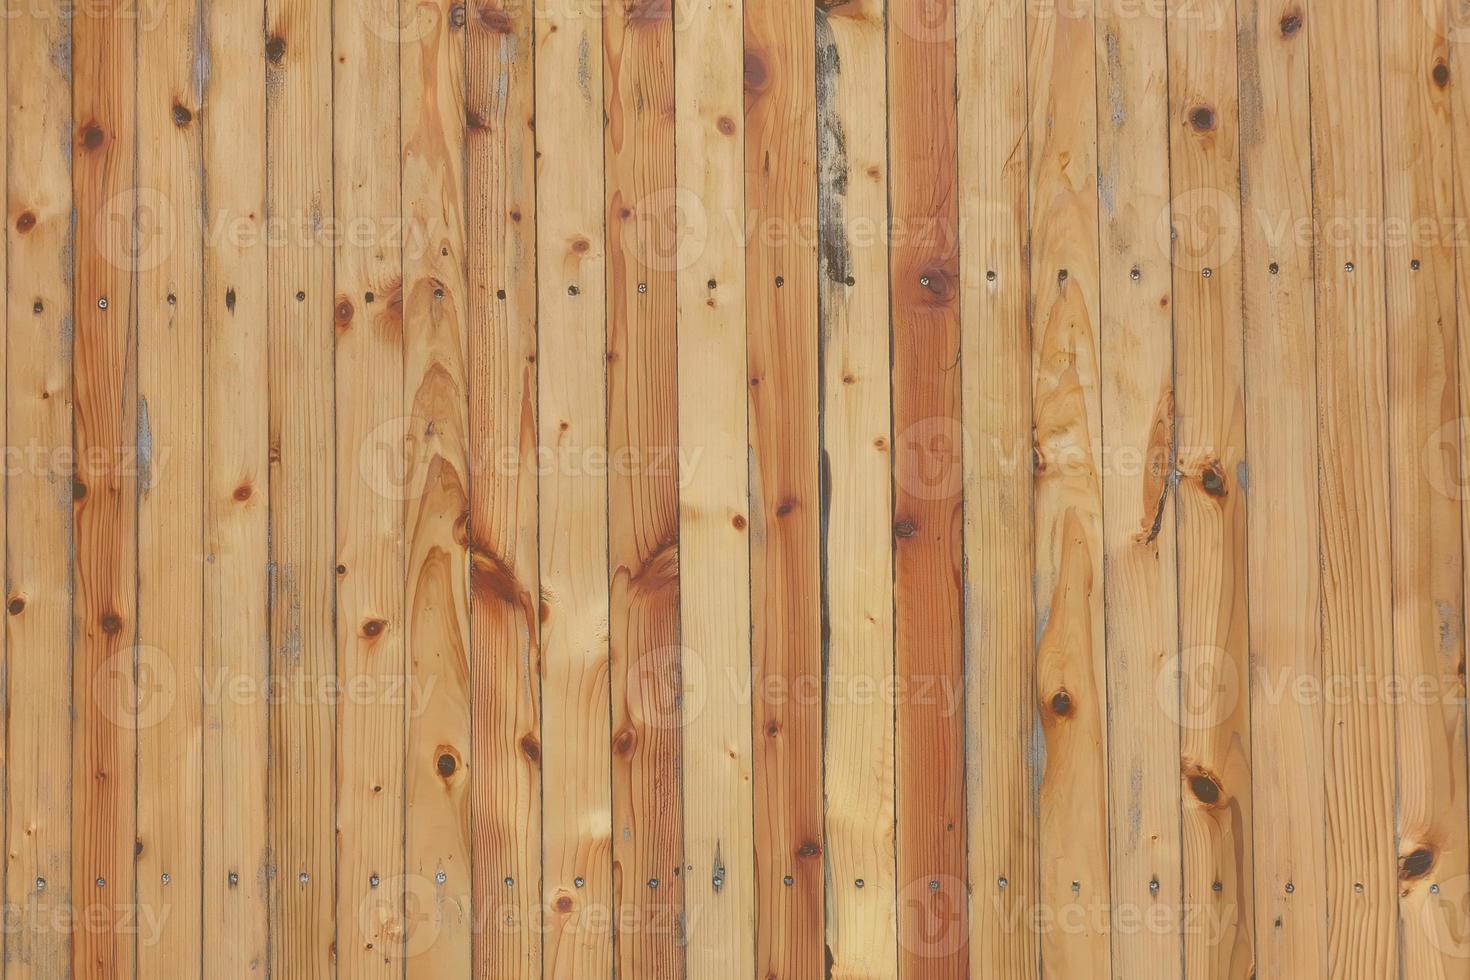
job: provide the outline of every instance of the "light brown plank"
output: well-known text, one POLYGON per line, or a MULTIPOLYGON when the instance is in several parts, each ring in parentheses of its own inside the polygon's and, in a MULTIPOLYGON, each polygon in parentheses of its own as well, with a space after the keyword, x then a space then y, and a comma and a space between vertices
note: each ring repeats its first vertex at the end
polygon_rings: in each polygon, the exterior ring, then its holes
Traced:
POLYGON ((958 142, 956 90, 956 7, 952 0, 930 3, 902 0, 890 8, 888 102, 891 108, 889 194, 895 233, 890 248, 894 463, 895 669, 898 686, 905 690, 896 707, 898 922, 901 972, 938 977, 963 977, 967 969, 963 634, 962 587, 964 444, 961 416, 958 142))
POLYGON ((202 316, 203 234, 197 219, 203 208, 202 151, 199 118, 203 100, 202 9, 197 3, 175 3, 162 8, 156 21, 138 32, 137 126, 138 246, 136 257, 139 467, 138 479, 138 667, 140 684, 159 684, 168 709, 138 720, 136 875, 139 905, 170 910, 159 934, 138 942, 137 969, 141 976, 198 975, 202 968, 203 781, 201 728, 203 707, 203 485, 202 316))
POLYGON ((541 733, 537 491, 537 377, 533 23, 530 4, 482 5, 470 16, 468 45, 469 291, 471 498, 471 788, 473 906, 477 911, 473 961, 476 972, 494 977, 541 976, 541 733))
MULTIPOLYGON (((1314 257, 1318 362, 1324 681, 1335 685, 1392 676, 1394 668, 1389 550, 1388 402, 1383 250, 1377 236, 1360 230, 1378 226, 1383 216, 1383 170, 1380 155, 1360 151, 1381 141, 1376 4, 1353 1, 1313 7, 1305 25, 1311 47, 1311 125, 1316 227, 1314 257)), ((1326 698, 1325 709, 1328 967, 1331 974, 1389 975, 1398 961, 1392 705, 1377 697, 1326 698)))
MULTIPOLYGON (((99 661, 99 651, 72 644, 73 522, 71 472, 56 454, 73 446, 73 177, 69 166, 78 149, 70 88, 73 20, 48 7, 44 13, 29 10, 7 21, 6 385, 6 446, 35 449, 6 474, 6 620, 7 729, 5 747, 7 851, 5 902, 19 912, 5 943, 5 976, 20 978, 64 977, 72 965, 72 936, 39 928, 52 908, 68 906, 89 892, 74 889, 72 868, 76 853, 89 862, 116 856, 91 820, 107 817, 102 811, 74 823, 77 805, 112 801, 90 793, 90 781, 73 778, 72 766, 101 761, 99 756, 128 735, 101 714, 114 706, 115 674, 104 673, 103 699, 87 689, 73 702, 71 650, 99 661), (83 722, 74 726, 70 716, 74 703, 83 722)), ((95 944, 86 937, 79 951, 111 961, 112 943, 95 944)), ((98 262, 91 249, 81 255, 93 283, 98 262)), ((83 199, 95 210, 81 224, 95 228, 96 188, 83 199)), ((95 177, 96 165, 84 155, 80 170, 95 177)), ((82 78, 94 79, 97 66, 90 66, 82 78)), ((83 26, 82 41, 87 42, 93 25, 83 26)))
POLYGON ((404 598, 405 564, 404 519, 410 484, 405 458, 402 253, 404 241, 423 249, 422 228, 407 229, 401 219, 399 39, 396 20, 372 5, 343 2, 334 4, 333 135, 333 215, 347 233, 334 242, 334 314, 336 392, 336 566, 337 668, 344 693, 337 710, 337 976, 379 978, 402 974, 404 957, 418 952, 433 927, 419 908, 405 909, 406 895, 416 902, 427 892, 404 878, 404 767, 408 712, 425 709, 412 698, 419 686, 407 687, 404 598))
POLYGON ((825 710, 826 943, 832 978, 892 978, 897 976, 894 792, 893 593, 890 517, 892 505, 887 246, 878 230, 887 226, 887 93, 867 83, 886 71, 885 12, 878 0, 865 1, 829 12, 819 8, 816 15, 819 338, 820 428, 823 468, 823 552, 827 680, 825 710))
POLYGON ((1168 224, 1170 219, 1169 58, 1163 8, 1139 9, 1119 0, 1107 0, 1097 6, 1097 117, 1099 158, 1101 361, 1106 628, 1111 800, 1109 837, 1114 906, 1120 923, 1146 920, 1163 926, 1119 929, 1112 946, 1113 972, 1120 976, 1180 977, 1185 923, 1181 909, 1180 732, 1193 722, 1182 713, 1177 684, 1181 671, 1176 557, 1174 319, 1168 224))
POLYGON ((1038 903, 1036 787, 1045 757, 1035 697, 1035 617, 1033 535, 1030 272, 1027 264, 1030 149, 1027 112, 1026 7, 985 0, 965 0, 957 5, 962 363, 964 423, 968 452, 965 482, 967 787, 970 905, 970 977, 1038 978, 1039 934, 1028 919, 1038 903))
POLYGON ((1467 841, 1466 726, 1463 679, 1459 676, 1464 654, 1464 560, 1458 488, 1464 481, 1457 449, 1461 395, 1455 362, 1458 347, 1454 248, 1470 245, 1454 228, 1451 77, 1446 37, 1448 5, 1428 4, 1419 16, 1407 17, 1389 7, 1378 8, 1382 96, 1386 110, 1383 117, 1384 215, 1387 298, 1390 500, 1395 668, 1409 695, 1397 704, 1397 876, 1402 970, 1406 977, 1448 977, 1464 973, 1464 950, 1441 925, 1440 882, 1460 882, 1470 873, 1470 845, 1467 841))
MULTIPOLYGON (((140 195, 136 185, 136 19, 111 6, 79 9, 72 22, 73 107, 72 171, 76 217, 73 389, 76 466, 71 663, 73 715, 71 901, 78 907, 129 907, 135 895, 137 729, 165 717, 174 706, 164 659, 137 651, 137 481, 152 443, 138 409, 136 272, 139 261, 153 261, 171 243, 154 233, 134 235, 140 195)), ((108 978, 134 976, 138 938, 116 929, 82 930, 72 936, 72 971, 108 978)), ((153 195, 149 212, 159 214, 159 197, 153 195)), ((11 821, 11 836, 25 824, 11 821)))
MULTIPOLYGON (((821 587, 817 329, 816 140, 814 6, 753 3, 744 8, 747 358, 750 376, 752 668, 755 784, 756 966, 761 975, 802 976, 820 972, 823 959, 822 713, 818 696, 823 670, 821 587)), ((712 295, 727 287, 713 275, 705 285, 712 295)))
MULTIPOLYGON (((337 664, 333 614, 336 588, 334 400, 333 248, 320 229, 333 222, 332 143, 332 84, 331 5, 304 0, 266 0, 267 215, 284 236, 268 249, 267 280, 269 423, 270 598, 271 680, 285 691, 318 692, 334 678, 337 664)), ((335 797, 336 711, 331 699, 310 695, 272 699, 269 819, 271 856, 271 975, 280 978, 316 978, 331 972, 337 935, 335 915, 335 797)))
POLYGON ((1178 408, 1178 518, 1182 755, 1181 765, 1184 907, 1195 927, 1185 929, 1185 969, 1188 976, 1250 978, 1254 970, 1252 808, 1249 698, 1240 694, 1248 688, 1250 660, 1247 602, 1246 507, 1247 477, 1239 224, 1232 218, 1240 213, 1235 21, 1232 4, 1207 0, 1187 10, 1171 9, 1169 23, 1170 152, 1173 230, 1176 393, 1178 408))
POLYGON ((204 738, 204 976, 210 978, 259 977, 268 970, 268 863, 267 818, 269 711, 265 695, 269 664, 268 580, 269 542, 268 380, 265 211, 265 61, 260 50, 261 0, 212 0, 207 19, 208 72, 201 119, 207 202, 204 283, 204 471, 205 475, 204 656, 205 695, 204 738))
POLYGON ((1305 8, 1293 0, 1254 0, 1238 7, 1241 181, 1241 232, 1249 485, 1247 490, 1250 647, 1254 663, 1249 689, 1220 692, 1220 705, 1230 696, 1251 701, 1256 896, 1257 976, 1321 976, 1326 969, 1325 825, 1323 711, 1320 700, 1280 696, 1281 683, 1320 683, 1321 675, 1316 352, 1311 235, 1277 235, 1279 226, 1298 228, 1312 216, 1312 191, 1305 8))
POLYGON ((609 642, 612 691, 612 776, 615 961, 619 975, 655 978, 684 976, 678 924, 683 912, 681 746, 673 697, 678 682, 679 602, 676 281, 674 271, 663 259, 676 247, 674 227, 642 213, 642 207, 674 190, 673 12, 667 4, 608 5, 604 29, 605 165, 608 266, 607 294, 608 496, 610 605, 609 642))
POLYGON ((539 443, 553 459, 539 470, 543 709, 545 969, 546 980, 608 974, 612 968, 612 828, 608 614, 607 478, 594 462, 606 450, 605 299, 606 287, 603 196, 603 29, 600 4, 588 2, 552 9, 537 20, 537 101, 538 199, 557 204, 537 217, 537 259, 541 359, 557 369, 539 376, 539 443))
POLYGON ((681 472, 680 501, 681 706, 684 766, 685 918, 687 972, 690 977, 739 980, 755 975, 755 908, 751 705, 749 485, 747 416, 746 267, 739 234, 744 208, 744 134, 742 104, 742 4, 737 0, 675 0, 676 173, 680 189, 644 207, 679 230, 672 265, 677 272, 679 429, 681 451, 699 462, 681 472))
POLYGON ((1037 690, 1046 744, 1039 799, 1041 906, 1079 922, 1078 928, 1042 930, 1045 971, 1073 977, 1106 976, 1110 969, 1110 931, 1095 917, 1077 911, 1110 906, 1107 670, 1103 613, 1103 505, 1098 448, 1101 444, 1098 200, 1095 172, 1096 121, 1093 3, 1028 9, 1028 57, 1031 133, 1031 289, 1033 318, 1033 422, 1035 430, 1035 580, 1037 608, 1037 690))

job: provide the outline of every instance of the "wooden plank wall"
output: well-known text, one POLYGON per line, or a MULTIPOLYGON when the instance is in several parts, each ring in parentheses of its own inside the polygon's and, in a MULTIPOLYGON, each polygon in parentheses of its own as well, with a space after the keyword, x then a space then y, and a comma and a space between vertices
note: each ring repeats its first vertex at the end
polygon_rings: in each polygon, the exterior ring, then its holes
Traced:
POLYGON ((16 5, 4 19, 5 93, 3 644, 4 977, 698 978, 1457 977, 1470 971, 1470 786, 1465 689, 1470 548, 1470 164, 1470 6, 1460 0, 822 0, 814 5, 743 0, 100 0, 16 5))

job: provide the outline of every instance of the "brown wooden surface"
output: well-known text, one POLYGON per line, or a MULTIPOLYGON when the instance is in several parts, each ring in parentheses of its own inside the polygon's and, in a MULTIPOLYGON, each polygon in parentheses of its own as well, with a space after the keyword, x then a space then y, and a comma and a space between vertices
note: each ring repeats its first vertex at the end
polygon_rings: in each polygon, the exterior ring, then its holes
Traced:
POLYGON ((1093 977, 1457 977, 1470 969, 1470 804, 1465 693, 1470 383, 1466 58, 1470 8, 1459 1, 856 0, 808 5, 732 0, 423 0, 27 4, 6 16, 4 408, 4 976, 752 980, 1093 977))

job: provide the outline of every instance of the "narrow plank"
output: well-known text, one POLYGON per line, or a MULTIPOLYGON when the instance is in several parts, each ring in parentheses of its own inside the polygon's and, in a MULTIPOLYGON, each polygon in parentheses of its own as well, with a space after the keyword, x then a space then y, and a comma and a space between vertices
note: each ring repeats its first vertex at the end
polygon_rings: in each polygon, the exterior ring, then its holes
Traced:
POLYGON ((612 830, 608 616, 607 480, 605 470, 587 464, 606 452, 605 294, 606 284, 603 209, 603 6, 586 2, 548 11, 538 19, 536 63, 537 198, 556 204, 537 217, 537 263, 540 359, 556 368, 539 377, 539 444, 554 460, 540 471, 540 561, 542 644, 544 808, 543 840, 545 976, 549 979, 610 974, 612 967, 612 830))
MULTIPOLYGON (((466 49, 464 9, 444 0, 434 3, 407 2, 400 8, 403 216, 412 237, 403 257, 404 400, 409 458, 406 523, 407 553, 404 612, 410 680, 423 701, 409 714, 405 816, 406 915, 422 915, 425 932, 408 950, 408 978, 469 975, 472 926, 468 771, 464 764, 471 752, 469 684, 468 538, 464 523, 469 508, 467 292, 464 134, 466 49)), ((358 632, 372 635, 371 622, 363 622, 358 632)))
MULTIPOLYGON (((112 6, 78 10, 72 21, 73 119, 72 168, 75 213, 74 356, 72 373, 76 467, 71 663, 73 717, 71 901, 78 907, 130 905, 135 895, 137 730, 164 717, 172 707, 169 692, 135 686, 135 678, 165 679, 166 662, 137 655, 137 475, 146 467, 151 438, 138 409, 136 271, 138 262, 169 246, 155 235, 133 237, 138 196, 136 176, 136 18, 112 6)), ((109 930, 81 930, 72 937, 72 971, 102 977, 131 977, 136 971, 137 936, 109 930)), ((11 819, 11 836, 28 824, 11 819)), ((150 215, 159 213, 157 197, 148 203, 150 215)), ((24 676, 11 676, 12 685, 28 682, 24 676)))
POLYGON ((1281 682, 1321 682, 1318 456, 1315 322, 1311 236, 1275 235, 1279 223, 1301 228, 1313 215, 1308 86, 1308 52, 1303 9, 1295 0, 1250 0, 1238 6, 1240 121, 1241 257, 1244 303, 1245 411, 1250 460, 1248 511, 1249 640, 1254 668, 1250 685, 1235 696, 1250 699, 1254 813, 1256 970, 1258 976, 1323 976, 1326 971, 1325 817, 1324 716, 1320 700, 1279 696, 1281 682))
POLYGON ((1448 977, 1464 972, 1463 951, 1438 925, 1438 881, 1461 881, 1470 871, 1466 818, 1466 717, 1460 668, 1464 653, 1464 566, 1460 505, 1456 490, 1464 481, 1457 454, 1461 394, 1454 364, 1458 353, 1453 214, 1452 114, 1446 4, 1428 4, 1418 17, 1379 7, 1379 32, 1382 96, 1389 111, 1383 116, 1384 228, 1410 231, 1385 236, 1387 299, 1390 494, 1392 538, 1393 626, 1396 670, 1412 694, 1397 705, 1397 869, 1402 969, 1407 977, 1448 977))
POLYGON ((270 654, 267 567, 269 559, 269 432, 265 214, 265 60, 260 53, 261 0, 212 0, 206 21, 208 78, 201 118, 207 202, 204 283, 204 470, 205 474, 204 657, 205 682, 203 823, 205 831, 203 875, 205 978, 263 976, 268 966, 268 855, 267 821, 269 714, 265 696, 270 654), (256 693, 243 698, 226 693, 238 689, 256 693), (220 234, 238 228, 242 234, 220 234))
POLYGON ((612 691, 612 757, 614 961, 618 975, 655 979, 685 975, 678 923, 683 912, 681 742, 672 695, 678 682, 679 603, 676 277, 666 258, 676 248, 674 225, 644 219, 643 203, 674 192, 673 24, 668 3, 608 4, 604 26, 605 163, 607 243, 607 395, 609 566, 609 649, 612 691))
MULTIPOLYGON (((1314 7, 1305 24, 1311 47, 1311 126, 1316 228, 1314 259, 1318 362, 1324 679, 1335 684, 1391 677, 1395 666, 1391 620, 1391 563, 1383 560, 1390 548, 1384 255, 1378 235, 1327 230, 1378 225, 1384 215, 1381 156, 1361 149, 1381 143, 1376 5, 1363 0, 1314 7)), ((1333 698, 1324 705, 1327 863, 1328 971, 1382 976, 1398 968, 1392 705, 1379 698, 1333 698)))
MULTIPOLYGON (((818 481, 817 239, 811 232, 817 209, 814 5, 750 3, 744 7, 745 119, 745 213, 749 222, 745 242, 751 472, 751 580, 756 872, 756 966, 760 976, 810 976, 820 972, 824 955, 822 710, 818 692, 823 674, 823 628, 821 602, 821 491, 818 481)), ((724 287, 713 275, 705 284, 712 295, 724 287)))
MULTIPOLYGON (((106 663, 110 655, 72 642, 73 515, 69 468, 53 465, 73 444, 73 192, 72 19, 44 4, 7 20, 7 138, 5 405, 7 446, 35 448, 28 465, 8 468, 5 477, 7 730, 5 743, 6 905, 17 912, 4 949, 6 977, 43 978, 66 975, 73 964, 73 937, 41 927, 54 907, 66 908, 88 892, 73 886, 73 861, 116 865, 97 826, 117 810, 73 820, 77 805, 114 802, 113 796, 92 793, 91 781, 72 776, 74 761, 112 766, 111 748, 130 736, 101 713, 119 702, 111 699, 116 675, 104 673, 104 701, 87 689, 76 706, 84 723, 73 725, 72 651, 91 655, 94 669, 106 663)), ((114 948, 107 937, 83 936, 77 953, 112 964, 114 948)), ((85 254, 90 284, 100 263, 90 248, 85 254)), ((80 171, 96 176, 93 157, 83 155, 80 171)), ((99 187, 83 199, 96 211, 99 187)), ((96 79, 97 64, 83 69, 83 79, 96 79)), ((87 21, 80 35, 84 43, 96 29, 87 21)), ((84 225, 94 227, 93 214, 86 214, 84 225)))
POLYGON ((418 710, 407 687, 404 602, 406 486, 392 481, 407 476, 404 464, 402 247, 405 237, 401 216, 399 56, 396 19, 383 24, 378 8, 339 1, 334 5, 333 132, 333 214, 344 229, 354 229, 334 242, 335 375, 347 382, 336 387, 336 568, 337 664, 343 692, 337 715, 337 968, 341 978, 383 978, 403 972, 402 958, 416 951, 432 927, 423 919, 406 917, 405 895, 421 896, 424 889, 406 887, 404 875, 404 770, 407 709, 418 710))
POLYGON ((138 248, 136 255, 138 410, 139 414, 137 655, 140 683, 162 683, 168 710, 138 719, 136 896, 141 907, 170 909, 160 931, 137 944, 137 972, 143 976, 198 974, 202 969, 203 806, 202 747, 203 565, 202 232, 197 218, 203 208, 201 135, 203 10, 196 2, 165 6, 156 24, 138 32, 137 124, 138 248))
MULTIPOLYGON (((1087 2, 1028 13, 1028 62, 1031 128, 1031 296, 1033 320, 1033 417, 1035 433, 1035 580, 1037 611, 1037 688, 1045 740, 1045 763, 1039 791, 1040 905, 1057 915, 1110 905, 1107 665, 1103 616, 1103 499, 1096 448, 1101 443, 1098 201, 1095 158, 1096 132, 1094 4, 1087 2)), ((1110 930, 1094 916, 1082 915, 1079 928, 1043 930, 1042 953, 1047 972, 1071 977, 1104 976, 1110 972, 1110 930)))
POLYGON ((490 977, 541 976, 541 898, 540 666, 537 478, 537 382, 533 7, 527 4, 481 5, 469 19, 467 96, 469 320, 471 363, 468 395, 471 457, 471 745, 472 899, 477 912, 473 957, 474 973, 490 977), (520 884, 506 891, 505 879, 520 884))
POLYGON ((1028 247, 1030 141, 1027 130, 1026 7, 991 0, 963 0, 957 5, 960 211, 963 419, 973 450, 965 474, 965 625, 967 721, 967 796, 969 851, 971 977, 1039 978, 1039 932, 1026 926, 1039 900, 1038 834, 1036 789, 1045 760, 1035 696, 1035 598, 1033 594, 1032 367, 1028 247))
POLYGON ((896 911, 894 699, 887 684, 893 673, 893 588, 890 526, 892 437, 890 416, 887 247, 877 230, 887 227, 887 101, 883 88, 869 84, 886 71, 885 12, 881 0, 862 0, 846 7, 816 12, 818 164, 820 432, 823 467, 822 563, 826 612, 825 793, 827 975, 837 980, 896 978, 898 969, 896 911))
POLYGON ((656 220, 676 223, 679 231, 672 261, 677 272, 679 440, 685 452, 700 452, 698 464, 680 473, 681 724, 684 764, 685 935, 688 976, 713 980, 742 980, 755 975, 754 813, 751 716, 749 484, 747 415, 746 270, 739 231, 744 210, 743 41, 741 0, 675 0, 675 111, 677 191, 656 202, 656 220))
POLYGON ((889 195, 894 236, 890 248, 894 466, 895 684, 906 692, 896 706, 898 927, 901 973, 947 978, 966 975, 968 957, 962 576, 964 459, 961 386, 957 79, 955 2, 902 0, 891 8, 888 36, 889 195))
MULTIPOLYGON (((331 5, 303 0, 266 0, 267 215, 273 226, 286 230, 284 240, 268 249, 267 301, 269 365, 270 677, 286 691, 321 691, 336 672, 335 601, 334 291, 332 238, 319 233, 332 222, 332 54, 331 5)), ((271 974, 278 978, 319 977, 332 973, 335 941, 335 797, 336 711, 329 698, 285 696, 270 705, 270 728, 271 974)))
POLYGON ((1186 975, 1195 977, 1250 978, 1254 972, 1252 805, 1249 684, 1250 655, 1247 602, 1246 451, 1239 212, 1239 124, 1234 3, 1206 0, 1190 9, 1170 9, 1168 63, 1175 317, 1178 324, 1175 359, 1178 412, 1178 535, 1182 753, 1183 902, 1188 914, 1209 927, 1184 929, 1186 975))
POLYGON ((1101 379, 1106 630, 1111 799, 1109 839, 1114 906, 1121 916, 1146 916, 1167 928, 1119 929, 1112 947, 1113 972, 1119 976, 1180 977, 1182 972, 1185 928, 1181 917, 1180 732, 1192 724, 1177 693, 1179 674, 1191 665, 1181 663, 1175 521, 1175 349, 1168 223, 1170 219, 1169 62, 1164 9, 1156 7, 1141 11, 1122 0, 1105 0, 1097 6, 1097 108, 1100 227, 1101 379))

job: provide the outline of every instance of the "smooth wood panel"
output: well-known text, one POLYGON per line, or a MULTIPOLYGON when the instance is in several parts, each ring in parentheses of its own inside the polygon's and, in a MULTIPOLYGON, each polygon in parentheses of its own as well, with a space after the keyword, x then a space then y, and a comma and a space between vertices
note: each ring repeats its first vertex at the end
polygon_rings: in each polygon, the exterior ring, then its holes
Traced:
MULTIPOLYGON (((74 261, 84 261, 88 284, 98 276, 92 250, 76 256, 71 165, 79 147, 70 88, 73 22, 53 11, 28 13, 7 21, 6 387, 6 447, 37 447, 30 464, 6 468, 6 710, 6 904, 22 912, 5 944, 6 977, 35 978, 64 975, 73 963, 74 937, 37 928, 43 906, 75 904, 74 863, 112 862, 128 831, 105 823, 119 811, 99 809, 76 823, 77 806, 111 802, 106 783, 96 795, 91 781, 74 778, 73 769, 85 761, 104 769, 114 765, 114 748, 128 735, 102 715, 102 708, 122 703, 121 675, 106 671, 100 696, 84 690, 77 722, 73 722, 72 661, 78 653, 100 667, 110 655, 73 642, 72 610, 83 594, 73 599, 75 523, 70 481, 57 453, 74 445, 74 261), (64 751, 67 765, 54 763, 64 751)), ((75 952, 111 966, 116 949, 107 936, 84 938, 75 952)), ((100 188, 90 188, 81 199, 94 209, 82 226, 94 228, 100 188)), ((81 157, 82 174, 98 174, 93 158, 81 157)), ((88 44, 94 24, 84 23, 81 40, 88 44)), ((96 360, 89 347, 82 351, 85 365, 96 360)), ((93 65, 82 77, 95 78, 93 65)))
POLYGON ((678 483, 682 471, 679 453, 675 270, 661 259, 677 248, 677 228, 643 207, 674 192, 674 83, 672 10, 666 6, 606 8, 604 65, 607 262, 607 398, 609 566, 609 649, 611 676, 615 959, 617 974, 660 979, 685 975, 678 926, 683 913, 682 747, 673 695, 678 683, 679 548, 678 483))
POLYGON ((203 286, 204 322, 204 673, 204 858, 203 862, 204 978, 262 977, 268 968, 268 837, 267 816, 269 713, 266 697, 270 652, 267 580, 261 573, 269 561, 269 412, 265 216, 265 61, 259 49, 260 0, 215 0, 206 16, 207 71, 201 113, 206 210, 203 286), (242 235, 221 235, 224 228, 240 228, 242 235))
POLYGON ((303 0, 268 0, 265 20, 267 189, 268 230, 266 304, 268 330, 270 585, 270 682, 289 694, 271 700, 269 809, 271 914, 270 927, 271 975, 280 978, 318 977, 333 970, 336 940, 336 703, 321 693, 337 672, 336 620, 335 369, 334 249, 321 230, 335 220, 332 145, 332 85, 331 5, 303 0))
POLYGON ((887 248, 873 232, 888 221, 886 112, 874 111, 881 96, 866 86, 886 68, 885 10, 876 0, 836 15, 820 9, 816 14, 819 358, 822 519, 822 567, 824 576, 825 754, 826 942, 831 978, 896 978, 895 749, 893 734, 895 698, 881 692, 880 681, 893 671, 893 587, 890 531, 892 440, 889 364, 887 248))
POLYGON ((537 439, 536 194, 534 152, 534 26, 529 5, 482 6, 469 18, 467 95, 469 326, 469 435, 471 468, 470 673, 472 743, 469 763, 474 922, 473 966, 491 977, 541 976, 541 763, 537 439))
MULTIPOLYGON (((73 19, 68 62, 73 72, 71 158, 76 223, 72 245, 74 304, 71 323, 72 443, 78 464, 73 478, 74 524, 70 542, 42 537, 38 547, 70 547, 75 560, 69 579, 51 579, 42 609, 66 591, 71 593, 72 832, 70 902, 78 908, 127 905, 136 892, 138 728, 162 721, 173 707, 166 659, 137 651, 137 548, 138 480, 153 444, 140 412, 137 363, 138 311, 133 291, 140 261, 154 262, 171 247, 166 235, 137 235, 140 191, 136 184, 136 20, 111 7, 84 10, 73 19)), ((70 937, 72 971, 111 978, 136 975, 138 938, 113 928, 79 931, 70 937)), ((35 387, 55 400, 65 392, 61 377, 38 375, 35 387), (46 377, 56 390, 40 388, 46 377)), ((65 473, 54 473, 47 482, 47 498, 54 501, 65 492, 65 473)), ((37 961, 38 975, 67 971, 59 957, 37 961)), ((169 199, 151 194, 149 211, 162 217, 169 199)), ((62 649, 59 633, 31 657, 62 649)), ((41 692, 65 680, 60 672, 36 685, 41 692)), ((49 813, 18 816, 24 821, 55 820, 49 813)), ((54 34, 47 48, 55 55, 61 37, 54 34)), ((11 836, 27 823, 11 822, 11 836)))
POLYGON ((1097 7, 1097 108, 1099 165, 1102 430, 1107 448, 1103 463, 1106 630, 1110 724, 1110 845, 1114 908, 1129 915, 1157 915, 1173 927, 1120 932, 1112 946, 1114 974, 1180 977, 1183 962, 1181 900, 1180 733, 1195 721, 1181 713, 1176 679, 1182 670, 1179 636, 1176 475, 1175 314, 1168 231, 1171 218, 1168 109, 1168 49, 1163 11, 1138 13, 1126 3, 1104 2, 1097 7))

